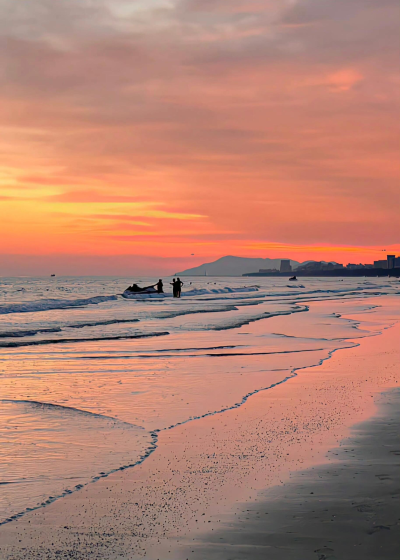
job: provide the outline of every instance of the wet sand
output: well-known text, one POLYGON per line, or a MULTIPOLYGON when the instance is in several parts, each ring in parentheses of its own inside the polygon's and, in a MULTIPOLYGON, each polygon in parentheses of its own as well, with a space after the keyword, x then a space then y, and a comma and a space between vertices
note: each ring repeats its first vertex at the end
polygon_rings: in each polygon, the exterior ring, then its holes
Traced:
MULTIPOLYGON (((291 477, 300 475, 302 483, 310 489, 308 508, 313 498, 333 495, 330 482, 335 476, 325 478, 318 466, 324 464, 334 448, 350 433, 350 426, 366 420, 376 413, 374 398, 383 391, 400 385, 399 356, 400 323, 378 335, 358 340, 359 346, 339 351, 319 366, 305 369, 286 383, 255 395, 239 408, 182 425, 160 434, 158 448, 146 461, 137 467, 110 476, 44 508, 27 514, 18 520, 0 527, 0 560, 101 559, 115 560, 209 558, 229 559, 265 557, 267 549, 269 558, 323 559, 338 553, 322 549, 332 548, 321 527, 336 523, 331 505, 304 514, 304 523, 315 515, 314 529, 304 525, 303 544, 312 545, 304 550, 309 556, 298 555, 294 545, 292 557, 276 548, 278 556, 270 556, 275 547, 289 542, 290 528, 304 504, 299 483, 292 484, 291 477), (257 518, 266 500, 275 503, 274 525, 270 528, 257 518), (224 549, 210 539, 211 532, 217 536, 224 549), (268 531, 275 533, 277 541, 268 541, 268 531), (315 533, 322 537, 314 547, 315 533), (251 553, 242 551, 251 543, 251 553)), ((376 507, 376 527, 391 527, 374 530, 373 517, 368 518, 372 529, 371 539, 380 540, 386 533, 395 534, 391 510, 384 505, 385 519, 376 507)), ((379 493, 393 478, 391 468, 395 456, 380 454, 376 473, 384 478, 372 477, 379 493)), ((335 462, 331 469, 341 470, 349 492, 349 502, 361 507, 366 500, 366 490, 354 496, 352 481, 362 480, 360 474, 351 479, 351 472, 335 462)), ((368 468, 365 459, 359 459, 359 470, 368 468)), ((376 429, 366 428, 366 433, 375 438, 376 429)), ((398 316, 384 318, 393 324, 398 316)), ((356 512, 367 519, 367 512, 356 512)), ((268 508, 263 515, 270 520, 268 508)), ((348 558, 341 552, 337 558, 348 558)))
POLYGON ((264 559, 273 560, 376 560, 380 559, 393 560, 400 558, 400 388, 378 397, 379 413, 375 418, 355 427, 350 438, 343 441, 340 447, 331 451, 327 465, 297 473, 291 482, 262 493, 258 505, 245 505, 234 523, 210 534, 193 547, 191 542, 189 557, 195 560, 205 559, 214 560, 264 559))

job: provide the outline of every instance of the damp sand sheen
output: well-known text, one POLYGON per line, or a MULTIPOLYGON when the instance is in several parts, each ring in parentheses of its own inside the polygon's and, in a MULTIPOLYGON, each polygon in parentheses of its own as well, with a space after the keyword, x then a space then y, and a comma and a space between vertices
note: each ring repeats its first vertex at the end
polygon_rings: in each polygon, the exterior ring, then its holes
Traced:
POLYGON ((400 282, 395 279, 304 279, 295 288, 281 278, 260 278, 255 285, 247 279, 217 278, 186 279, 181 300, 170 297, 122 297, 127 278, 56 278, 52 279, 2 279, 0 287, 0 558, 58 558, 61 552, 71 558, 232 558, 259 558, 234 540, 229 531, 238 522, 246 535, 246 512, 268 498, 268 489, 283 488, 294 475, 327 462, 330 451, 351 434, 349 427, 376 414, 375 401, 380 393, 398 386, 398 359, 400 282))

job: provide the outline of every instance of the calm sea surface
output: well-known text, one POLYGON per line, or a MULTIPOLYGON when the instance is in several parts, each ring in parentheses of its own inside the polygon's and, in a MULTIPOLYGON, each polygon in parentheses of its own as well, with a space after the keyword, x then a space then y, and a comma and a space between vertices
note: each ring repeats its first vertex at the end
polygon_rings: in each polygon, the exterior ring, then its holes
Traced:
MULTIPOLYGON (((374 335, 390 323, 390 308, 386 324, 375 320, 374 311, 381 295, 400 297, 400 284, 398 279, 301 279, 296 283, 280 278, 184 278, 182 299, 173 299, 171 295, 123 297, 122 293, 133 280, 119 277, 59 277, 55 278, 0 278, 0 524, 32 508, 41 507, 117 470, 134 467, 157 448, 159 431, 240 405, 253 393, 273 387, 300 373, 302 368, 317 365, 338 349, 353 346, 355 338, 374 335)), ((154 283, 156 278, 141 279, 142 286, 154 283)), ((169 280, 164 280, 169 293, 169 280)))

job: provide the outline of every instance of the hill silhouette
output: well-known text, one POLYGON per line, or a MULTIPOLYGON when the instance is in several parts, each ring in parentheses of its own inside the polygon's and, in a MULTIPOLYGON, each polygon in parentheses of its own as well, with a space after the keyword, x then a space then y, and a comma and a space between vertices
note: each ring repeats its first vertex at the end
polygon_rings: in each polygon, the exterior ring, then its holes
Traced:
MULTIPOLYGON (((185 276, 241 276, 244 274, 251 272, 257 272, 261 269, 272 269, 277 268, 279 271, 281 259, 257 258, 251 258, 232 256, 225 256, 212 262, 203 264, 199 266, 184 270, 176 273, 176 275, 185 276)), ((292 267, 296 268, 300 263, 294 260, 290 260, 292 267)))

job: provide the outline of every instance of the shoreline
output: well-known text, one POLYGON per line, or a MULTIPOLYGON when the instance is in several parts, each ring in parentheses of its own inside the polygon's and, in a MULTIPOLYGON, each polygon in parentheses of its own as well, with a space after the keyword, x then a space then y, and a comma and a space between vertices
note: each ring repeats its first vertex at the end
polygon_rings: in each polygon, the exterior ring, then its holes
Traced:
POLYGON ((244 501, 253 502, 262 490, 288 480, 291 473, 309 465, 323 462, 325 453, 347 434, 350 425, 371 416, 375 408, 369 397, 386 387, 393 386, 398 377, 398 371, 385 371, 392 365, 386 362, 378 376, 372 371, 365 375, 363 364, 370 368, 372 356, 376 357, 384 346, 388 353, 399 336, 399 324, 380 335, 356 340, 359 345, 340 353, 336 352, 319 366, 303 369, 302 374, 270 391, 260 391, 239 408, 177 426, 171 431, 160 432, 160 447, 143 464, 129 471, 117 473, 43 509, 26 515, 19 520, 0 528, 2 559, 37 558, 105 558, 109 559, 128 558, 178 558, 175 541, 184 542, 188 534, 197 538, 205 531, 198 526, 217 528, 223 519, 231 519, 233 511, 244 501), (349 372, 349 364, 355 365, 356 375, 349 372))

